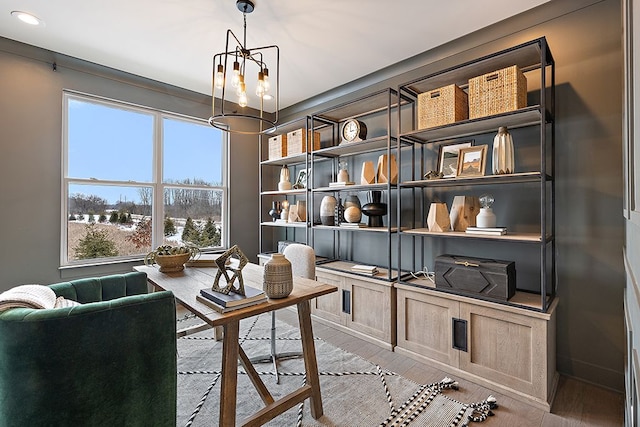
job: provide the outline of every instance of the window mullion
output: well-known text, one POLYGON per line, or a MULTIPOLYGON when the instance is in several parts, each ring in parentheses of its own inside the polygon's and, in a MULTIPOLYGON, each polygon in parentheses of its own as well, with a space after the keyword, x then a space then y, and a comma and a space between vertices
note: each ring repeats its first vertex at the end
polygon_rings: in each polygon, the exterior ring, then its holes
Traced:
POLYGON ((154 116, 154 171, 154 191, 152 215, 153 227, 153 236, 152 247, 154 248, 162 244, 164 240, 164 194, 163 171, 164 146, 163 141, 163 137, 162 114, 157 112, 154 116))

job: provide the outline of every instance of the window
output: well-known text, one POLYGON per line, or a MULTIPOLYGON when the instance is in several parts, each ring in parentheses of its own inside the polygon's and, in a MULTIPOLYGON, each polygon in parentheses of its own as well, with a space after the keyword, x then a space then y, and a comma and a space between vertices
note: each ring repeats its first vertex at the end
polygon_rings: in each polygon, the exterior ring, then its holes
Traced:
POLYGON ((200 120, 118 102, 65 92, 64 96, 63 175, 62 251, 62 265, 70 265, 139 258, 161 244, 191 243, 203 248, 226 247, 226 218, 227 190, 226 186, 227 144, 226 133, 212 127, 200 120))

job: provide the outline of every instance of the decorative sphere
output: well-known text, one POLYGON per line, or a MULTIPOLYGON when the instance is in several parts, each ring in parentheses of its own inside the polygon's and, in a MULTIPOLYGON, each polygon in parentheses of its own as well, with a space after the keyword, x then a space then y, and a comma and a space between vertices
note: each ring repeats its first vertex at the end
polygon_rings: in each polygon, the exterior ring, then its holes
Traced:
POLYGON ((354 206, 349 206, 351 207, 347 207, 344 211, 344 217, 347 222, 352 223, 358 223, 361 219, 362 215, 361 211, 358 207, 354 206))

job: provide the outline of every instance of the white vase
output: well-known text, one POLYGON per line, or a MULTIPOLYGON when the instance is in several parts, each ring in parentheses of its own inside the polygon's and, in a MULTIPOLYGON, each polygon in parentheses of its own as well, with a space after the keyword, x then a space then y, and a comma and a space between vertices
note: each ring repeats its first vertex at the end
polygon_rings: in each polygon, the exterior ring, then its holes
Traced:
POLYGON ((511 136, 506 127, 500 127, 496 136, 494 137, 492 162, 493 174, 510 174, 514 173, 515 166, 513 141, 511 136))
POLYGON ((321 200, 320 211, 320 218, 323 225, 335 225, 335 209, 337 202, 334 196, 326 196, 321 200))
POLYGON ((349 175, 347 170, 345 169, 340 169, 337 175, 337 182, 344 183, 349 182, 349 175))
POLYGON ((479 209, 481 210, 476 217, 476 226, 481 228, 492 227, 496 227, 496 217, 491 208, 485 207, 479 209))
POLYGON ((292 185, 290 181, 290 172, 287 166, 288 165, 284 165, 281 170, 280 175, 280 180, 278 184, 278 187, 279 191, 287 191, 292 189, 292 185))
POLYGON ((292 292, 293 286, 292 269, 290 261, 285 258, 283 254, 276 253, 272 255, 270 260, 266 262, 264 266, 263 283, 263 290, 268 298, 282 298, 286 297, 292 292))

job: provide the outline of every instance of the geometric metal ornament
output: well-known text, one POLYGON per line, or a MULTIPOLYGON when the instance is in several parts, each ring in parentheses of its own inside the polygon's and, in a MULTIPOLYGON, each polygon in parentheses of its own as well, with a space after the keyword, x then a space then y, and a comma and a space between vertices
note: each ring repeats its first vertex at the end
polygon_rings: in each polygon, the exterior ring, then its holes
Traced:
POLYGON ((216 275, 212 289, 213 291, 228 295, 231 290, 240 295, 245 295, 244 283, 243 281, 242 270, 249 260, 236 244, 215 260, 218 267, 218 271, 216 275), (235 254, 239 259, 239 264, 237 268, 227 265, 227 261, 235 254), (220 280, 223 275, 225 279, 225 282, 221 287, 220 280), (238 282, 238 286, 234 288, 234 283, 237 278, 238 282), (228 272, 232 272, 232 276, 229 276, 228 272))

